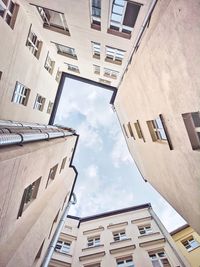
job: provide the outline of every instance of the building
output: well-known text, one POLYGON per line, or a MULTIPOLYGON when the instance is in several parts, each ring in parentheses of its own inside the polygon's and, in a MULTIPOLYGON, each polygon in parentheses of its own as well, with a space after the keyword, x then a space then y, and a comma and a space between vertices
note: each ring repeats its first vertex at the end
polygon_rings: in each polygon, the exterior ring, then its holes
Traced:
POLYGON ((179 228, 170 233, 175 242, 177 246, 188 261, 190 263, 191 267, 199 267, 200 265, 200 236, 187 224, 179 228))
POLYGON ((179 1, 167 0, 165 1, 158 1, 151 16, 151 20, 146 26, 139 39, 128 68, 118 89, 114 104, 130 152, 143 177, 157 190, 196 231, 200 234, 200 156, 199 152, 200 146, 200 115, 199 111, 200 95, 200 77, 197 71, 200 66, 200 62, 197 56, 200 42, 200 19, 198 15, 200 11, 199 1, 179 1))
POLYGON ((65 208, 68 204, 76 179, 77 173, 75 167, 71 165, 78 137, 72 129, 66 128, 60 128, 53 126, 47 126, 39 124, 21 123, 10 121, 0 121, 0 189, 0 266, 5 267, 11 267, 15 266, 26 267, 30 266, 39 267, 59 221, 65 208))
POLYGON ((51 261, 49 267, 59 267, 63 266, 72 267, 101 267, 113 267, 117 266, 124 267, 142 266, 149 267, 155 266, 178 267, 190 266, 184 258, 178 251, 171 237, 153 211, 150 204, 146 204, 104 213, 82 218, 72 216, 68 216, 65 226, 58 241, 51 261))
POLYGON ((108 86, 117 87, 129 61, 136 37, 141 28, 143 21, 151 6, 154 1, 142 0, 138 3, 134 1, 127 2, 123 0, 119 1, 95 0, 80 0, 78 4, 72 0, 64 1, 42 0, 2 0, 0 3, 0 32, 5 37, 0 39, 0 56, 1 60, 0 65, 0 118, 40 123, 48 123, 57 91, 58 85, 62 72, 72 74, 78 77, 82 77, 108 86))

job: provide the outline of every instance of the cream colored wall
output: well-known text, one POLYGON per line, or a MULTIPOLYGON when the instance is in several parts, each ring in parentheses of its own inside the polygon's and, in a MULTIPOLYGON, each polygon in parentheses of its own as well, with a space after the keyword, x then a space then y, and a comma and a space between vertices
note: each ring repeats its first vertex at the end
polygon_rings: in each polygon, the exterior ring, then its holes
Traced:
POLYGON ((186 227, 188 228, 184 229, 173 235, 172 236, 177 246, 180 250, 182 253, 190 263, 191 265, 191 267, 199 267, 200 265, 200 246, 189 252, 187 250, 184 246, 181 241, 184 241, 188 237, 193 236, 193 237, 200 245, 200 236, 190 227, 186 227))
POLYGON ((200 7, 198 1, 191 1, 181 0, 177 1, 171 0, 166 1, 158 1, 149 25, 142 40, 141 45, 136 53, 119 89, 115 102, 115 106, 122 125, 131 122, 136 141, 131 138, 127 138, 128 146, 131 153, 144 177, 175 208, 196 231, 200 232, 199 224, 200 218, 200 171, 199 167, 200 163, 200 156, 198 150, 193 152, 181 114, 188 112, 194 112, 199 110, 200 96, 199 90, 200 84, 200 77, 197 71, 200 65, 198 54, 200 41, 199 16, 200 7), (170 136, 174 150, 170 151, 168 145, 152 141, 146 122, 156 118, 162 114, 170 136), (139 120, 146 142, 138 138, 133 123, 139 120))
POLYGON ((71 189, 75 176, 74 170, 68 167, 73 148, 77 137, 73 136, 72 137, 60 138, 48 141, 37 142, 30 144, 26 144, 22 146, 13 146, 1 149, 0 154, 0 167, 1 171, 0 178, 0 201, 1 205, 0 248, 0 266, 11 267, 18 266, 25 267, 32 266, 35 257, 44 239, 45 241, 42 252, 42 255, 34 267, 39 266, 50 241, 56 228, 56 226, 63 211, 63 203, 66 196, 70 194, 71 189), (26 209, 17 220, 17 216, 23 193, 25 188, 40 177, 42 176, 37 197, 26 209), (58 163, 59 164, 55 178, 45 189, 50 169, 58 163), (48 238, 53 220, 60 209, 59 217, 52 230, 52 233, 49 239, 48 238), (62 159, 67 156, 67 160, 65 168, 60 172, 62 159))
POLYGON ((60 64, 56 52, 52 48, 46 36, 40 21, 31 14, 30 8, 26 1, 20 0, 21 1, 16 1, 20 6, 14 29, 13 31, 0 16, 0 30, 2 38, 0 38, 0 56, 1 60, 0 65, 0 69, 3 73, 0 83, 0 119, 8 119, 41 123, 48 123, 50 115, 46 113, 49 101, 53 102, 57 91, 58 84, 55 80, 57 69, 60 64), (11 102, 16 81, 18 81, 31 89, 31 90, 27 106, 25 106, 11 102), (43 41, 43 44, 39 60, 32 54, 26 46, 26 41, 31 23, 33 32, 38 36, 39 40, 43 41), (33 109, 37 93, 46 98, 44 109, 43 112, 33 109), (53 74, 52 76, 44 67, 45 62, 48 51, 51 58, 56 61, 56 62, 53 74))
MULTIPOLYGON (((172 266, 182 266, 168 242, 163 240, 168 234, 164 237, 158 225, 151 216, 147 208, 139 210, 128 212, 101 218, 84 222, 81 223, 77 233, 77 240, 72 243, 73 248, 69 253, 72 257, 72 262, 68 261, 68 257, 61 253, 55 252, 53 256, 54 266, 60 266, 60 261, 71 263, 72 267, 86 266, 93 263, 101 262, 101 266, 116 266, 116 259, 126 256, 132 256, 134 264, 138 267, 151 267, 152 265, 148 253, 150 251, 164 249, 169 260, 172 266), (118 242, 114 242, 112 233, 119 230, 125 230, 127 238, 131 239, 118 242), (154 234, 151 235, 141 236, 137 227, 150 223, 154 234), (101 246, 95 247, 87 248, 87 238, 97 236, 100 235, 100 242, 101 246), (105 252, 105 256, 98 257, 94 255, 95 256, 92 258, 79 261, 79 257, 90 255, 100 252, 105 252), (126 247, 124 251, 116 252, 112 255, 109 250, 126 247), (136 245, 134 249, 127 249, 127 247, 132 245, 136 245), (154 241, 154 243, 145 243, 150 241, 154 241), (56 260, 58 260, 58 265, 55 264, 56 260), (144 244, 146 244, 144 248, 144 244)), ((73 219, 67 219, 66 226, 68 227, 77 228, 76 224, 77 220, 74 220, 74 225, 72 226, 73 219)), ((186 263, 186 266, 191 266, 186 263)))

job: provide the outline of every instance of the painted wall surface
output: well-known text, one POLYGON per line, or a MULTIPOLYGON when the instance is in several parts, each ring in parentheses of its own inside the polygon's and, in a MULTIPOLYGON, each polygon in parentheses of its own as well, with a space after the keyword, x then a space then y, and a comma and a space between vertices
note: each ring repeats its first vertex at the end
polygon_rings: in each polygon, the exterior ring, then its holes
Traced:
POLYGON ((180 231, 173 235, 172 236, 177 246, 188 261, 191 265, 193 267, 198 267, 200 266, 200 237, 189 225, 188 227, 180 231), (187 251, 187 250, 182 243, 182 241, 192 236, 194 239, 194 240, 198 242, 199 243, 199 247, 196 248, 190 251, 187 251))
POLYGON ((118 93, 114 104, 121 123, 127 127, 129 121, 132 127, 135 138, 129 137, 125 137, 131 154, 145 179, 185 218, 193 228, 200 233, 200 167, 200 156, 199 151, 192 150, 191 144, 183 121, 182 114, 189 112, 195 112, 199 110, 200 96, 200 77, 197 70, 200 66, 199 48, 200 42, 200 19, 199 15, 200 9, 200 5, 199 1, 175 0, 159 0, 151 17, 149 27, 145 29, 139 48, 133 56, 131 63, 118 90, 118 93), (170 150, 167 142, 153 142, 147 125, 147 121, 156 119, 161 113, 166 126, 174 149, 170 150), (134 124, 138 119, 146 142, 138 138, 134 124))
POLYGON ((160 222, 154 220, 148 209, 137 210, 118 214, 81 222, 79 227, 77 229, 78 220, 72 219, 67 219, 65 227, 60 237, 62 240, 71 240, 72 244, 68 254, 58 252, 54 252, 50 266, 53 267, 58 267, 63 266, 64 262, 68 266, 74 267, 89 266, 96 263, 100 263, 103 266, 116 266, 116 259, 131 256, 135 265, 139 267, 145 266, 146 267, 151 267, 152 265, 148 252, 164 249, 171 266, 191 266, 183 258, 183 256, 179 256, 181 257, 185 265, 180 262, 176 254, 177 250, 172 248, 173 241, 167 241, 169 235, 166 231, 164 234, 161 226, 160 228, 160 222), (118 231, 125 231, 127 239, 122 241, 114 242, 113 233, 118 231), (88 247, 87 243, 87 239, 96 236, 100 236, 100 245, 95 247, 88 247), (147 235, 141 235, 137 226, 143 226, 145 225, 151 225, 152 233, 147 235), (70 235, 74 237, 70 239, 70 235))
POLYGON ((30 144, 26 144, 22 146, 12 146, 5 148, 1 148, 0 155, 0 167, 1 171, 0 178, 0 201, 1 205, 0 230, 0 266, 8 267, 19 266, 23 267, 34 266, 39 266, 61 216, 64 208, 64 201, 68 201, 69 196, 74 181, 75 175, 74 170, 69 167, 69 162, 76 139, 75 135, 70 137, 60 138, 48 141, 37 142, 30 144), (41 176, 41 180, 37 196, 23 212, 21 217, 17 218, 18 213, 24 190, 29 185, 39 178, 41 176), (50 169, 58 163, 57 174, 50 184, 46 187, 48 177, 50 169), (39 259, 35 260, 38 251, 44 240, 44 243, 41 255, 39 259), (64 169, 60 171, 63 158, 67 156, 67 161, 64 169), (52 228, 52 224, 59 211, 59 215, 56 221, 52 228))

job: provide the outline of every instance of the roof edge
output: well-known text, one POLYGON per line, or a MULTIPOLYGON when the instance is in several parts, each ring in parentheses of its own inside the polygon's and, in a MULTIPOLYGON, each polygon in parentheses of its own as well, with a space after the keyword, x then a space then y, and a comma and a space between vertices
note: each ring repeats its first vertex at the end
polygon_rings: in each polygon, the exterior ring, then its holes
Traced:
POLYGON ((191 226, 187 224, 185 224, 181 226, 171 232, 170 233, 171 236, 174 235, 179 232, 191 226))

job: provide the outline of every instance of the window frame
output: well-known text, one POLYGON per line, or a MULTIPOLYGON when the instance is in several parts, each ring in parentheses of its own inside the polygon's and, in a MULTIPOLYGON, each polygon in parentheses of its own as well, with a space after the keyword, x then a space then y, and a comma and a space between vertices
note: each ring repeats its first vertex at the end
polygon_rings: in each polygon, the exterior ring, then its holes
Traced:
POLYGON ((140 125, 139 120, 137 120, 134 124, 137 134, 139 139, 143 139, 144 143, 145 142, 145 138, 144 137, 143 132, 140 125))
POLYGON ((67 57, 77 60, 78 59, 77 56, 75 48, 74 48, 64 45, 58 43, 54 43, 57 49, 57 54, 67 57))
POLYGON ((89 248, 93 247, 97 247, 100 246, 100 236, 94 236, 92 237, 88 237, 87 240, 87 247, 89 248))
POLYGON ((41 180, 42 177, 40 177, 32 183, 30 184, 24 189, 20 205, 17 217, 17 219, 22 216, 23 213, 36 198, 38 193, 41 180))
POLYGON ((67 64, 67 69, 70 71, 78 73, 80 73, 79 67, 76 65, 70 64, 65 62, 66 66, 67 64))
POLYGON ((144 225, 138 226, 138 228, 140 235, 147 235, 153 233, 153 228, 152 230, 151 224, 148 224, 144 225), (145 233, 142 233, 143 232, 145 233))
POLYGON ((55 65, 55 61, 53 61, 49 55, 49 53, 48 51, 44 66, 44 67, 52 76, 54 69, 55 65))
POLYGON ((114 242, 119 242, 120 241, 127 240, 128 239, 126 235, 126 231, 124 230, 119 230, 121 231, 116 231, 111 234, 113 234, 113 238, 114 242))
POLYGON ((116 71, 108 68, 104 68, 104 76, 107 77, 114 79, 117 79, 119 74, 119 71, 116 71))
POLYGON ((55 247, 55 251, 63 254, 68 254, 70 251, 71 245, 71 241, 67 240, 58 239, 58 240, 55 247), (57 247, 60 246, 60 248, 57 247))
POLYGON ((117 267, 135 267, 135 264, 134 264, 132 256, 129 256, 125 257, 116 259, 117 267))
POLYGON ((45 98, 39 94, 37 94, 36 97, 34 105, 34 109, 35 109, 42 112, 43 111, 46 100, 46 98, 45 98), (40 100, 41 99, 41 101, 37 101, 40 100))
POLYGON ((15 85, 15 88, 13 93, 12 100, 11 100, 13 103, 20 104, 24 106, 27 106, 30 93, 30 89, 28 88, 24 85, 17 81, 15 85))
POLYGON ((7 3, 4 3, 4 1, 1 1, 1 5, 3 9, 2 13, 0 15, 5 22, 12 28, 10 29, 14 29, 15 24, 17 17, 19 9, 19 5, 13 1, 11 0, 7 0, 7 3), (11 9, 11 2, 13 6, 12 7, 11 9), (6 18, 9 16, 9 19, 6 18))
POLYGON ((61 172, 65 167, 67 160, 67 156, 63 158, 60 169, 60 174, 61 172))
POLYGON ((192 251, 197 248, 200 247, 200 244, 197 240, 196 241, 192 235, 188 237, 181 241, 182 244, 188 252, 192 251))
POLYGON ((100 32, 101 29, 101 0, 96 0, 96 1, 100 3, 100 8, 99 6, 95 6, 95 0, 92 0, 90 1, 91 15, 91 28, 97 30, 99 30, 100 32), (94 9, 98 9, 100 10, 99 14, 100 12, 100 15, 99 16, 93 13, 96 13, 92 11, 94 11, 94 9))
POLYGON ((100 66, 93 64, 93 68, 94 74, 100 75, 100 66))
POLYGON ((156 251, 148 252, 149 256, 149 257, 151 260, 152 264, 154 263, 152 262, 157 262, 159 263, 161 267, 165 267, 165 265, 163 265, 163 260, 167 260, 170 267, 172 267, 172 265, 171 265, 169 260, 164 250, 158 250, 160 251, 156 251), (155 255, 156 257, 157 258, 152 258, 151 255, 155 255), (165 255, 161 256, 158 254, 160 254, 162 253, 165 255))
POLYGON ((47 188, 50 183, 54 180, 57 172, 58 166, 58 164, 55 165, 50 169, 47 181, 45 189, 46 188, 47 188))
POLYGON ((50 101, 49 101, 47 109, 47 114, 51 114, 53 107, 54 103, 50 101))
POLYGON ((124 59, 124 58, 126 51, 125 51, 121 49, 116 48, 108 46, 106 46, 105 49, 105 56, 106 54, 105 61, 115 64, 120 65, 121 65, 124 59))
POLYGON ((39 59, 42 47, 43 42, 39 40, 37 36, 32 30, 32 25, 31 23, 29 30, 26 42, 26 45, 33 55, 38 59, 39 59))
POLYGON ((93 42, 91 42, 92 48, 92 52, 93 58, 98 59, 100 59, 101 55, 101 44, 96 42, 91 41, 93 42))

